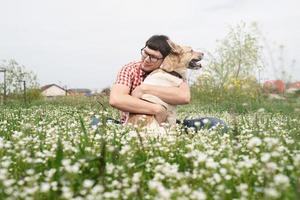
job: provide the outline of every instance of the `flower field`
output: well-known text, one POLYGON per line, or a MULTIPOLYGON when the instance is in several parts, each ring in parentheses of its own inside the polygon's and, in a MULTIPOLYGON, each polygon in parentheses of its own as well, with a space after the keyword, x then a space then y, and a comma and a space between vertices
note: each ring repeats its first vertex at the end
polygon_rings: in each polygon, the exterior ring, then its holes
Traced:
POLYGON ((198 115, 207 115, 219 117, 227 122, 229 126, 228 132, 224 133, 219 129, 211 130, 201 130, 196 133, 192 130, 185 131, 179 127, 173 130, 167 129, 167 134, 148 133, 143 130, 106 123, 105 118, 111 115, 111 111, 103 111, 87 105, 79 106, 43 104, 29 107, 1 107, 0 114, 0 199, 152 199, 270 199, 300 199, 300 116, 296 114, 290 114, 267 112, 262 109, 241 114, 231 114, 226 112, 206 111, 196 107, 188 107, 185 112, 179 112, 180 117, 198 115), (95 115, 103 122, 98 126, 90 126, 90 118, 95 115))

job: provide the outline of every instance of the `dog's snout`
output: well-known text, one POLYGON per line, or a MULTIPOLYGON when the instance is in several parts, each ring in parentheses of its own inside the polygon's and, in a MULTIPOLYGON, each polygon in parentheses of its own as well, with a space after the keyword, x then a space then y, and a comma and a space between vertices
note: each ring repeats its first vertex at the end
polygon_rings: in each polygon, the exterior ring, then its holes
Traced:
POLYGON ((199 57, 201 60, 204 56, 204 53, 200 52, 199 53, 199 57))

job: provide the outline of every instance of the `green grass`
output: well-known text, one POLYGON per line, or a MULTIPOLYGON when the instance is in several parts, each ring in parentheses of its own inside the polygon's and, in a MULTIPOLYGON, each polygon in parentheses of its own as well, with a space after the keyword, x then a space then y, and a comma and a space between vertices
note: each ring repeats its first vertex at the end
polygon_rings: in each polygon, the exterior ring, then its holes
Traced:
POLYGON ((35 102, 28 104, 12 103, 0 106, 0 199, 300 199, 300 126, 299 101, 296 97, 282 101, 271 101, 261 97, 253 99, 242 97, 223 96, 212 94, 196 94, 190 105, 178 107, 178 115, 180 119, 193 116, 216 116, 226 121, 230 127, 228 132, 202 130, 196 133, 191 130, 187 133, 179 128, 175 130, 167 130, 167 134, 151 133, 144 130, 137 130, 125 127, 103 123, 97 127, 90 127, 90 118, 95 115, 102 119, 108 116, 117 117, 117 111, 110 108, 105 98, 100 101, 88 99, 63 99, 45 102, 35 102))

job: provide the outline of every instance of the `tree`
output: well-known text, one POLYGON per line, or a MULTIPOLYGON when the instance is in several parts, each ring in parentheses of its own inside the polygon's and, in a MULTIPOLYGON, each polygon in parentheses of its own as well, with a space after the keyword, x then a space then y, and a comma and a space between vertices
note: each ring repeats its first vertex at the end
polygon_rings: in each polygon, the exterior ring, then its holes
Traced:
MULTIPOLYGON (((35 89, 39 87, 39 85, 37 81, 37 76, 31 71, 26 71, 25 66, 21 65, 14 60, 15 59, 11 59, 9 60, 3 60, 0 64, 0 68, 6 69, 6 94, 14 94, 19 93, 24 90, 23 86, 24 80, 26 83, 26 88, 29 89, 35 89)), ((4 87, 4 83, 3 80, 0 84, 0 89, 2 95, 3 93, 4 87)))
MULTIPOLYGON (((259 35, 257 25, 253 22, 249 27, 245 23, 241 23, 234 27, 230 27, 229 33, 227 35, 224 39, 218 42, 218 46, 214 53, 207 53, 209 58, 208 63, 204 71, 206 80, 208 80, 215 86, 221 88, 227 83, 233 80, 240 80, 253 76, 255 70, 262 66, 261 61, 261 51, 262 47, 260 46, 259 35)), ((201 76, 199 80, 201 82, 201 76)))

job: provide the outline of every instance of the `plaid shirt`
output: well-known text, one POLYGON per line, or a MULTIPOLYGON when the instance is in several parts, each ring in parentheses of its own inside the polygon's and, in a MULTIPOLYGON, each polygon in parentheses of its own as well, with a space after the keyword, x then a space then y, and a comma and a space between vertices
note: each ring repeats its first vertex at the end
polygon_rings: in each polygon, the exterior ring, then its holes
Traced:
POLYGON ((117 78, 115 82, 115 84, 120 84, 128 86, 130 89, 130 95, 135 88, 141 84, 147 74, 141 69, 142 61, 138 61, 140 62, 132 62, 122 67, 117 76, 117 78))
MULTIPOLYGON (((139 62, 132 62, 122 67, 117 76, 117 78, 115 82, 115 84, 120 84, 128 86, 130 89, 130 95, 134 89, 141 84, 144 79, 146 78, 147 74, 141 69, 142 61, 137 61, 139 62)), ((121 112, 121 122, 125 123, 127 119, 129 115, 129 113, 128 112, 121 112)))

